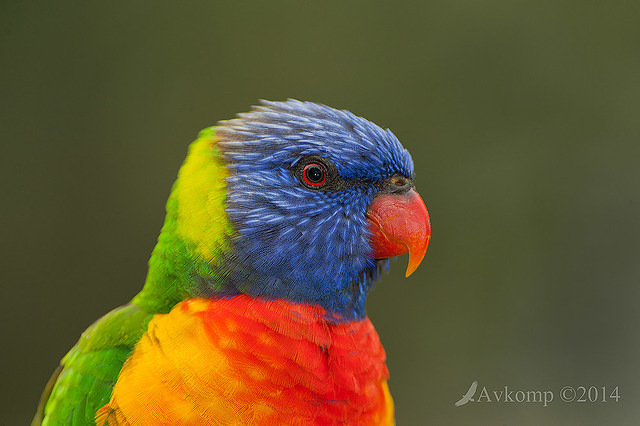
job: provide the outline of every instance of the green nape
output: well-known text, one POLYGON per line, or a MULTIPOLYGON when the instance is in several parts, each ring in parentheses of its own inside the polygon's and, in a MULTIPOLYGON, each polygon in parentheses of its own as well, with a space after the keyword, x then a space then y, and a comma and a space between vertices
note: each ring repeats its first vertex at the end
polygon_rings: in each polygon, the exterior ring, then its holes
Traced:
POLYGON ((222 156, 216 144, 215 128, 211 127, 201 131, 198 139, 191 144, 187 158, 180 170, 166 206, 167 212, 165 222, 149 263, 149 270, 144 288, 132 301, 146 310, 152 312, 168 312, 176 303, 187 298, 206 295, 219 288, 220 279, 215 274, 215 270, 212 266, 221 261, 222 254, 229 249, 229 237, 234 233, 225 213, 227 167, 222 163, 222 156))
POLYGON ((124 362, 128 358, 137 342, 146 331, 148 323, 155 314, 169 312, 174 305, 184 299, 209 294, 217 289, 220 281, 211 266, 220 261, 224 251, 229 249, 229 237, 233 232, 224 212, 226 193, 226 179, 228 173, 216 144, 215 128, 211 127, 202 131, 189 148, 189 153, 180 170, 167 204, 165 222, 149 262, 149 269, 143 290, 128 304, 115 309, 98 320, 85 331, 76 345, 68 352, 44 393, 33 424, 53 425, 64 424, 82 425, 93 424, 96 411, 109 401, 112 389, 124 362))

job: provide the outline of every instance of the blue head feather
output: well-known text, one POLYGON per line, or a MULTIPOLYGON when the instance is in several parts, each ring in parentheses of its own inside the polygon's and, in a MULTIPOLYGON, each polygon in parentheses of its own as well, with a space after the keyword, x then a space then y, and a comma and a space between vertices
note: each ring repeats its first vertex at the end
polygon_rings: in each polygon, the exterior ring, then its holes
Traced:
POLYGON ((366 212, 384 179, 398 174, 413 180, 413 164, 410 156, 393 134, 360 117, 319 104, 290 100, 285 102, 265 102, 235 119, 219 123, 216 132, 230 175, 227 180, 227 215, 237 232, 231 253, 224 259, 226 283, 232 290, 267 298, 279 298, 322 306, 336 319, 353 319, 365 316, 365 298, 383 263, 372 258, 366 212), (311 158, 323 161, 334 175, 331 187, 313 189, 302 183, 298 172, 301 164, 311 158))

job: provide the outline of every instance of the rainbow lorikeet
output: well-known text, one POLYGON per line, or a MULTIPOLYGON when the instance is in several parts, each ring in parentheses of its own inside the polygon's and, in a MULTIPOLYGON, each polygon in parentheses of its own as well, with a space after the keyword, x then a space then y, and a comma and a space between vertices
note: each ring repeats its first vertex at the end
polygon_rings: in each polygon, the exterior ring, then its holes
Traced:
POLYGON ((90 326, 66 356, 45 389, 33 424, 157 425, 162 424, 394 424, 393 403, 386 383, 388 376, 384 351, 364 308, 366 295, 391 256, 409 252, 408 276, 424 258, 430 236, 430 220, 424 203, 414 188, 412 159, 391 131, 384 130, 363 118, 319 104, 291 100, 284 102, 265 102, 251 111, 202 131, 191 147, 168 199, 166 220, 152 254, 144 288, 131 302, 108 313, 90 326))

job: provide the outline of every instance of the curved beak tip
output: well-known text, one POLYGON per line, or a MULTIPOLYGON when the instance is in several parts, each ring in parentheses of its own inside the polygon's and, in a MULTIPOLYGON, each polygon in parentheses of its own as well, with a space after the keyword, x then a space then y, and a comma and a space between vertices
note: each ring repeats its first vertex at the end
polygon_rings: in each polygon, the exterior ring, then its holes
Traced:
POLYGON ((415 272, 421 263, 426 253, 428 245, 430 239, 430 235, 427 235, 424 241, 424 246, 416 250, 415 248, 409 247, 409 260, 406 272, 404 277, 408 277, 415 272))

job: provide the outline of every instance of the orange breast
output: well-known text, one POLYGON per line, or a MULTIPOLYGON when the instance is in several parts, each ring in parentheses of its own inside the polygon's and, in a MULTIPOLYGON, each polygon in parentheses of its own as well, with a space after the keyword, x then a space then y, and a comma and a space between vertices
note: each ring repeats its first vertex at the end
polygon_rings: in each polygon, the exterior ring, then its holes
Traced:
POLYGON ((393 405, 386 382, 388 377, 384 351, 369 319, 341 324, 331 324, 323 319, 324 309, 280 301, 259 301, 241 295, 232 298, 215 300, 193 299, 178 304, 169 314, 157 315, 125 364, 115 385, 110 402, 99 410, 96 417, 98 424, 170 425, 217 424, 260 425, 296 424, 393 424, 393 405))

